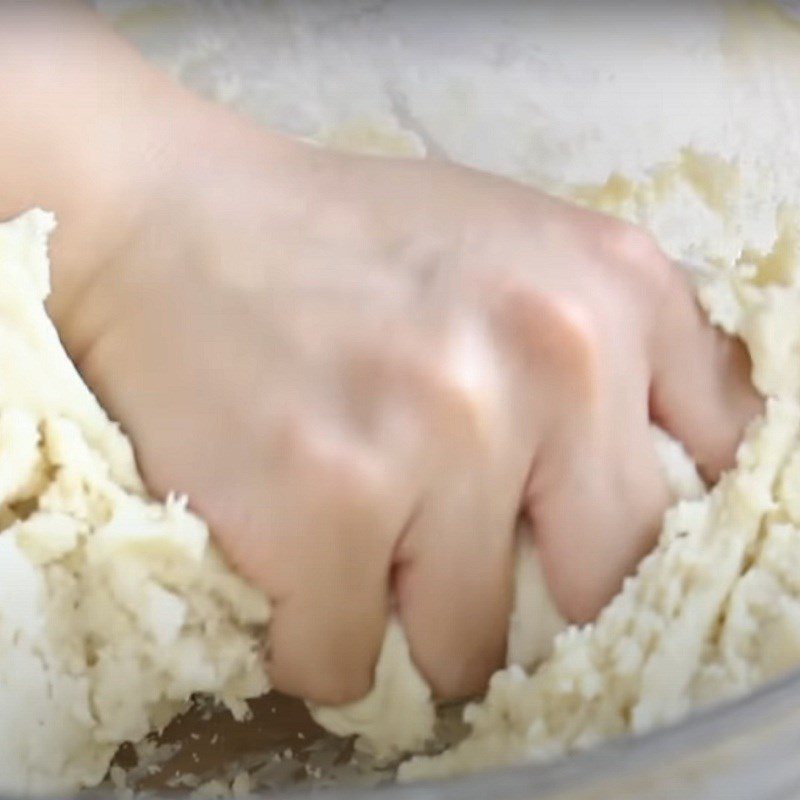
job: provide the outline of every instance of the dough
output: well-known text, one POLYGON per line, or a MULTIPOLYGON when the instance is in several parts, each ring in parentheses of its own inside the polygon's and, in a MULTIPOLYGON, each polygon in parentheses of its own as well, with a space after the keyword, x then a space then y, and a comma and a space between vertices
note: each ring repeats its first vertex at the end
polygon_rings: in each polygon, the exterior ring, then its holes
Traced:
POLYGON ((52 215, 36 210, 0 227, 0 671, 0 792, 7 795, 62 794, 100 782, 121 742, 140 739, 183 709, 194 692, 208 692, 242 715, 245 699, 268 689, 260 646, 270 612, 263 598, 226 568, 210 546, 206 525, 190 513, 181 497, 155 504, 144 495, 128 441, 103 413, 67 357, 41 303, 48 291, 47 237, 54 224, 52 215))
MULTIPOLYGON (((681 718, 692 709, 749 691, 760 683, 800 664, 800 249, 798 216, 785 208, 778 214, 778 237, 770 254, 746 252, 699 272, 698 295, 713 320, 745 340, 752 356, 755 385, 768 399, 765 417, 752 424, 738 452, 736 468, 728 472, 710 493, 677 503, 667 514, 659 543, 595 623, 581 629, 569 628, 556 638, 553 654, 530 674, 515 666, 494 675, 486 698, 464 711, 472 732, 463 742, 438 757, 412 759, 400 767, 400 780, 443 776, 527 760, 543 761, 627 733, 640 733, 681 718)), ((675 217, 693 192, 711 208, 709 186, 687 182, 685 153, 671 168, 661 168, 640 185, 613 175, 604 189, 579 193, 588 203, 634 220, 647 219, 654 227, 675 217)), ((667 223, 660 241, 676 256, 686 252, 680 237, 687 231, 667 223)), ((715 198, 720 226, 724 228, 728 197, 715 198)), ((721 237, 719 251, 732 249, 735 236, 721 237)), ((707 179, 720 178, 709 160, 707 179)))
MULTIPOLYGON (((69 360, 42 305, 49 289, 47 238, 55 223, 51 214, 36 210, 0 227, 0 792, 23 794, 65 792, 99 783, 120 743, 139 740, 183 711, 194 693, 211 694, 241 716, 247 712, 244 700, 269 690, 264 661, 269 609, 265 598, 232 573, 211 546, 206 525, 188 510, 186 500, 175 496, 160 504, 145 496, 128 441, 104 413, 69 360)), ((373 691, 361 701, 335 709, 312 708, 317 719, 334 733, 361 735, 360 746, 382 761, 422 749, 433 733, 435 713, 429 689, 413 667, 401 628, 393 621, 387 632, 373 691)), ((513 644, 526 660, 542 657, 561 623, 547 599, 532 553, 522 560, 525 605, 541 604, 543 614, 513 623, 513 644)))
MULTIPOLYGON (((37 209, 0 227, 0 791, 24 794, 68 792, 100 782, 118 745, 163 727, 198 691, 215 697, 239 715, 246 714, 245 700, 269 689, 263 657, 270 609, 263 596, 231 572, 210 544, 208 529, 178 496, 159 504, 145 495, 128 441, 105 415, 69 361, 42 306, 48 290, 47 239, 55 220, 37 209)), ((465 741, 437 758, 415 757, 401 766, 400 779, 446 775, 526 759, 545 759, 631 731, 638 732, 674 720, 696 706, 740 693, 800 662, 800 285, 797 268, 800 234, 796 216, 784 209, 778 219, 778 238, 771 254, 748 253, 705 271, 697 292, 714 320, 744 337, 753 356, 756 385, 770 399, 765 418, 754 424, 739 452, 738 465, 708 494, 680 445, 654 429, 655 442, 678 502, 668 513, 659 544, 593 626, 565 629, 546 593, 535 552, 521 531, 507 669, 496 674, 485 700, 464 712, 472 731, 465 741)), ((429 690, 414 668, 400 627, 390 624, 370 696, 344 707, 311 711, 333 733, 360 735, 359 744, 380 762, 422 749, 434 732, 435 714, 429 690)), ((645 184, 612 177, 606 189, 577 192, 585 201, 623 216, 656 221, 685 199, 687 155, 683 154, 672 172, 661 169, 645 184)), ((725 198, 696 188, 704 177, 693 167, 689 184, 724 216, 725 198)), ((680 253, 680 242, 662 241, 680 253)))

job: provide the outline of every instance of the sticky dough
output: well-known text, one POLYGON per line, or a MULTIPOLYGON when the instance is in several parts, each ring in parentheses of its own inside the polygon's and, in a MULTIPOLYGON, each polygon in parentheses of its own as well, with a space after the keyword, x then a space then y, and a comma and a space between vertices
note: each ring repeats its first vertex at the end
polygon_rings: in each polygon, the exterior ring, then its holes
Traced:
MULTIPOLYGON (((47 241, 54 217, 38 209, 0 227, 0 790, 6 793, 58 793, 98 784, 120 742, 140 739, 185 709, 193 693, 207 693, 243 716, 246 700, 269 689, 263 657, 268 635, 269 607, 263 597, 230 571, 214 551, 207 528, 178 497, 159 504, 145 495, 129 442, 103 412, 68 359, 42 306, 48 291, 47 241)), ((754 423, 738 454, 738 465, 708 494, 680 446, 654 429, 655 442, 678 502, 668 513, 659 544, 593 626, 566 629, 549 601, 529 537, 521 536, 516 578, 516 609, 510 621, 508 667, 494 676, 487 697, 464 712, 472 732, 460 745, 436 757, 415 757, 401 766, 400 779, 448 775, 530 758, 542 760, 630 731, 643 731, 678 718, 691 708, 745 691, 800 662, 800 292, 797 218, 785 209, 778 218, 778 239, 772 253, 738 258, 721 222, 717 266, 700 282, 698 294, 713 320, 746 340, 753 358, 755 382, 769 400, 765 418, 754 423)), ((428 688, 413 667, 401 629, 390 624, 369 697, 339 709, 312 708, 315 718, 335 733, 360 735, 359 746, 383 760, 420 750, 432 734, 435 715, 428 688)), ((595 206, 681 234, 670 209, 685 206, 687 189, 680 162, 639 185, 614 175, 605 188, 570 192, 595 206)), ((686 249, 665 235, 661 242, 679 256, 686 249)), ((724 220, 724 197, 714 213, 724 220)))
POLYGON ((729 213, 736 196, 720 196, 712 208, 704 191, 718 177, 715 159, 693 160, 704 168, 685 176, 686 153, 672 165, 660 168, 639 184, 616 175, 602 188, 576 194, 595 206, 633 220, 647 220, 671 254, 684 257, 704 237, 718 264, 701 271, 697 294, 713 321, 744 339, 752 357, 754 382, 767 400, 765 416, 752 424, 737 454, 737 465, 709 492, 677 503, 667 514, 659 543, 596 621, 583 629, 570 628, 556 636, 552 654, 529 674, 515 666, 495 674, 485 699, 464 711, 472 732, 463 742, 436 758, 415 757, 401 766, 400 780, 439 777, 528 760, 541 761, 579 750, 626 733, 640 733, 681 718, 692 709, 745 693, 768 679, 800 665, 800 220, 791 209, 778 211, 774 247, 768 254, 736 249, 737 230, 729 213), (694 225, 686 223, 687 208, 705 207, 694 225))
MULTIPOLYGON (((47 239, 55 224, 52 214, 36 210, 0 227, 0 791, 26 794, 64 792, 99 783, 120 743, 139 740, 185 709, 194 693, 212 694, 240 716, 246 712, 245 700, 268 691, 264 654, 268 637, 269 608, 265 598, 232 573, 214 550, 206 525, 188 510, 185 499, 172 497, 162 504, 146 497, 128 441, 104 413, 69 360, 42 305, 49 289, 47 239)), ((389 624, 372 693, 359 702, 338 709, 313 708, 315 718, 336 734, 360 734, 360 745, 381 761, 419 750, 432 735, 435 713, 429 689, 413 667, 400 625, 389 624)), ((525 605, 541 605, 543 614, 512 623, 514 647, 527 659, 542 657, 561 621, 549 606, 532 553, 520 560, 525 605)))

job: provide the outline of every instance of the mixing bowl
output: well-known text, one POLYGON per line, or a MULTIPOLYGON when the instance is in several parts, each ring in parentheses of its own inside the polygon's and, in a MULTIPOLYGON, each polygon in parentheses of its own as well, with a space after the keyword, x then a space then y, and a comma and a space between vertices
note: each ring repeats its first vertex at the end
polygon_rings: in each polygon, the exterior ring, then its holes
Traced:
MULTIPOLYGON (((696 714, 678 724, 645 735, 615 740, 590 751, 545 764, 528 764, 440 781, 401 785, 387 784, 368 789, 345 786, 321 791, 286 788, 275 791, 258 791, 254 796, 291 800, 322 797, 328 800, 530 800, 700 800, 798 800, 800 790, 800 672, 795 672, 742 698, 696 714)), ((294 708, 284 702, 277 718, 273 715, 259 733, 263 743, 281 748, 306 724, 297 720, 294 708)), ((257 747, 259 730, 255 728, 230 739, 229 746, 257 747)), ((81 798, 104 798, 112 796, 108 789, 82 793, 81 798)), ((165 796, 176 797, 174 790, 165 796)))
MULTIPOLYGON (((641 4, 633 3, 437 2, 362 0, 238 2, 103 0, 97 4, 150 56, 196 89, 266 123, 339 147, 451 159, 548 187, 602 182, 613 169, 635 174, 670 157, 687 144, 731 157, 749 154, 768 178, 771 194, 799 192, 800 156, 786 167, 800 115, 800 35, 787 13, 765 3, 641 4), (782 131, 760 124, 779 105, 787 127, 782 131)), ((367 800, 587 800, 591 798, 770 800, 800 797, 800 671, 737 700, 698 713, 679 724, 640 737, 623 739, 549 764, 531 764, 432 783, 364 789, 332 788, 327 798, 361 797, 367 800)), ((246 732, 230 732, 229 747, 250 748, 262 741, 277 751, 309 725, 291 704, 266 699, 278 709, 263 708, 246 732)), ((303 798, 304 790, 287 788, 272 796, 303 798)), ((178 725, 172 736, 191 735, 178 725)), ((752 195, 758 200, 759 184, 753 179, 752 195)))

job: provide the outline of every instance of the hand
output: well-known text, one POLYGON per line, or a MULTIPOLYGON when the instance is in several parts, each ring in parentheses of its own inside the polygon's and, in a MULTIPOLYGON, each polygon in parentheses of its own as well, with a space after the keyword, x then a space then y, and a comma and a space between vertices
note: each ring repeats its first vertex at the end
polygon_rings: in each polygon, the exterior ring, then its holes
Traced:
POLYGON ((157 494, 179 489, 211 524, 220 545, 235 567, 264 589, 275 606, 270 632, 270 673, 277 688, 320 702, 346 702, 367 692, 390 608, 395 602, 416 663, 441 698, 477 692, 502 661, 510 599, 514 531, 520 514, 530 515, 549 587, 562 614, 577 622, 591 619, 654 543, 668 497, 647 427, 652 418, 685 443, 711 481, 730 463, 744 426, 761 406, 748 381, 749 361, 742 347, 709 327, 680 275, 643 231, 512 183, 444 164, 363 158, 334 154, 272 136, 216 108, 177 93, 165 135, 172 142, 122 248, 88 274, 61 321, 62 334, 86 379, 134 439, 146 481, 157 494))
POLYGON ((234 565, 265 590, 276 606, 270 633, 270 670, 276 687, 321 702, 349 701, 368 691, 389 607, 395 603, 419 668, 442 698, 477 692, 502 659, 509 606, 514 529, 520 514, 530 516, 550 589, 562 613, 576 622, 591 619, 654 541, 667 496, 647 430, 652 418, 685 442, 711 481, 730 462, 743 426, 761 406, 748 381, 749 362, 741 346, 709 328, 679 274, 642 231, 511 183, 448 165, 338 156, 264 132, 172 85, 79 2, 6 4, 0 10, 0 217, 9 218, 36 203, 56 211, 61 224, 52 242, 53 293, 48 305, 64 341, 92 388, 133 437, 145 478, 154 492, 186 491, 234 565))

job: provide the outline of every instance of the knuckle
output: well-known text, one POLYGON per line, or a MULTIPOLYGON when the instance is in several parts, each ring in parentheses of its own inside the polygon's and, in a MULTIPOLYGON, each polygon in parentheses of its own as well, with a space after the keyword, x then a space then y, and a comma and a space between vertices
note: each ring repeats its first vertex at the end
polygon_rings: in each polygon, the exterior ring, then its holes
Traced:
POLYGON ((599 233, 603 248, 612 257, 628 262, 633 262, 650 259, 661 254, 653 236, 646 230, 636 225, 620 220, 611 219, 607 221, 602 225, 599 233))
POLYGON ((319 425, 294 419, 288 422, 282 432, 282 440, 292 464, 291 475, 300 485, 305 485, 324 503, 330 503, 334 507, 354 511, 375 508, 383 492, 384 478, 379 461, 361 445, 333 426, 319 425))
POLYGON ((561 357, 559 366, 563 374, 585 392, 592 390, 597 384, 600 372, 601 352, 601 338, 594 316, 584 305, 566 297, 555 297, 551 302, 551 313, 554 321, 553 336, 557 337, 557 346, 561 357))
POLYGON ((602 372, 602 350, 603 338, 598 314, 584 301, 569 294, 542 291, 520 279, 510 279, 504 282, 497 315, 493 321, 504 343, 512 353, 520 353, 525 366, 535 374, 544 371, 556 385, 583 399, 593 396, 597 390, 602 372))
POLYGON ((582 303, 568 296, 556 295, 550 300, 551 312, 553 318, 557 324, 561 334, 569 343, 582 350, 590 347, 596 338, 596 326, 592 312, 582 303))
POLYGON ((404 365, 404 392, 410 396, 413 409, 424 428, 453 444, 453 433, 459 441, 474 442, 479 437, 485 422, 485 416, 492 392, 487 352, 488 344, 478 331, 468 332, 450 331, 445 344, 428 350, 417 348, 409 354, 404 365))
POLYGON ((643 283, 648 290, 660 293, 671 281, 673 270, 671 263, 662 251, 653 235, 641 227, 626 222, 614 220, 605 225, 601 234, 601 246, 604 253, 617 264, 626 266, 630 269, 632 277, 643 283))
POLYGON ((482 433, 486 426, 491 400, 489 396, 491 389, 490 384, 478 370, 472 372, 468 366, 460 364, 456 358, 447 368, 442 369, 436 380, 436 393, 439 416, 449 428, 458 433, 458 437, 461 441, 474 443, 482 439, 482 433))
POLYGON ((490 288, 491 303, 489 307, 488 321, 493 332, 500 335, 501 340, 510 342, 535 343, 547 329, 544 321, 551 303, 551 295, 537 287, 519 271, 508 271, 498 275, 490 288))

